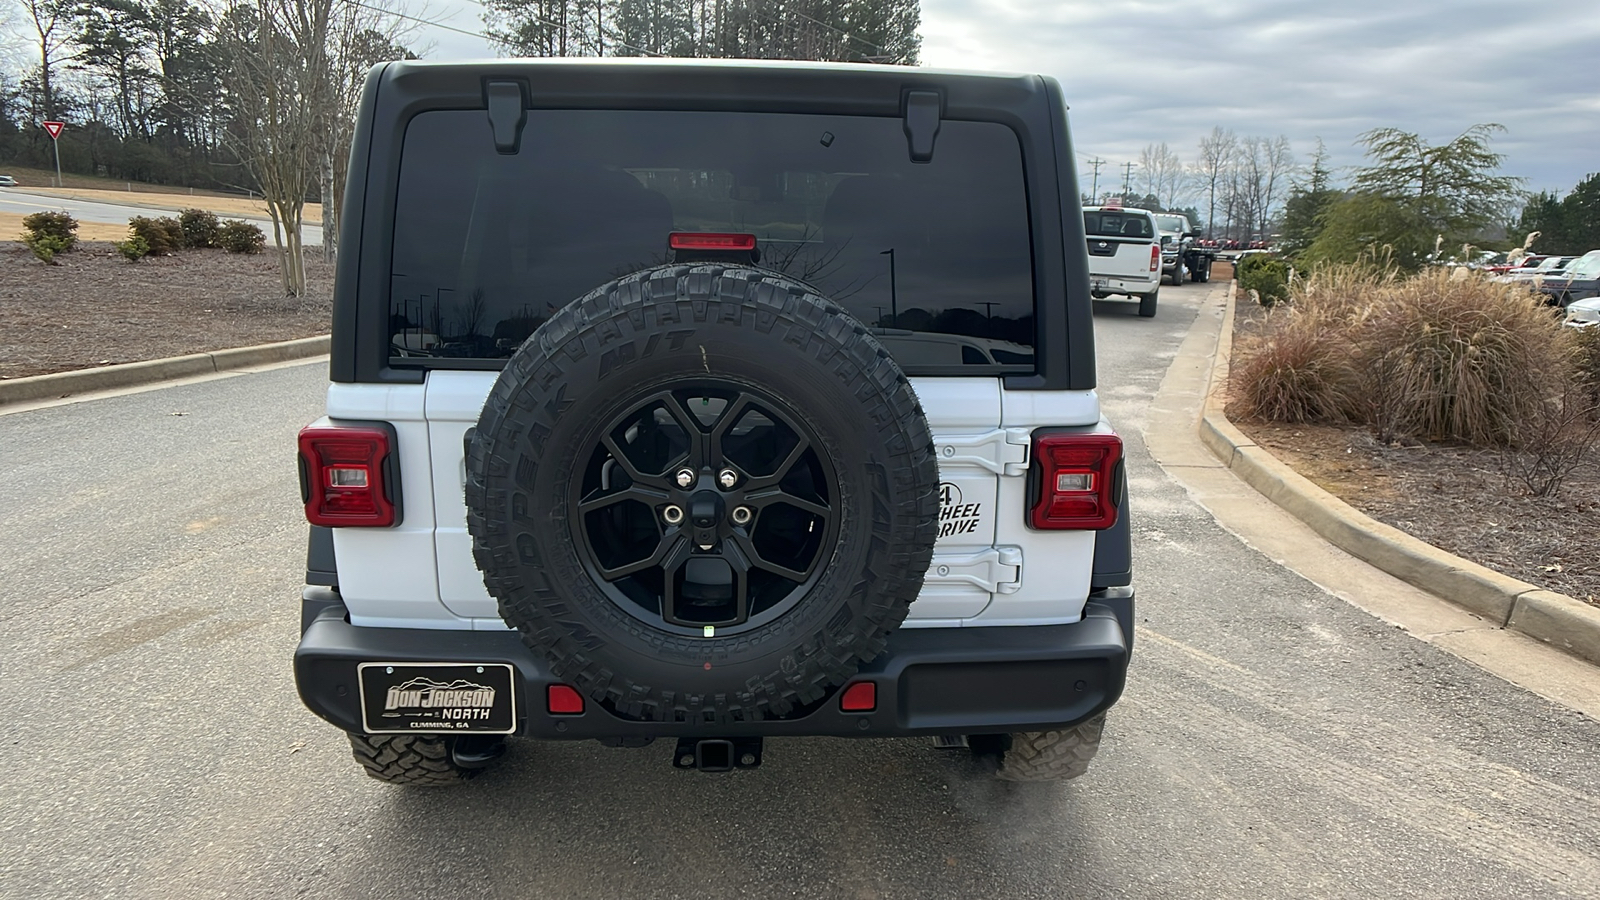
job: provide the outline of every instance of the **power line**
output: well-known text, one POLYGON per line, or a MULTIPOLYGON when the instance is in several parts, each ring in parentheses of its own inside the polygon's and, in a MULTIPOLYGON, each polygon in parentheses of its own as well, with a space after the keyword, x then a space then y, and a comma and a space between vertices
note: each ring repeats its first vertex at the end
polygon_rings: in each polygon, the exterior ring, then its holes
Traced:
POLYGON ((439 22, 422 18, 408 14, 364 3, 359 0, 343 0, 349 5, 434 27, 460 34, 474 37, 489 41, 494 40, 487 35, 462 29, 439 22))

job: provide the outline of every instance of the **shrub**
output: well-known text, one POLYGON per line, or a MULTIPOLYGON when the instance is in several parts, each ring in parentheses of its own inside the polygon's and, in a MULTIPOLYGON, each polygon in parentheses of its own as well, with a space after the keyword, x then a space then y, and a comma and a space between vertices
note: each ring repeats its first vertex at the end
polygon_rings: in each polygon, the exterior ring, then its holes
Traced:
POLYGON ((265 248, 265 235, 259 227, 253 224, 236 220, 229 220, 222 223, 218 230, 217 245, 230 253, 259 253, 265 248))
POLYGON ((151 218, 140 216, 130 218, 130 237, 139 237, 146 243, 148 255, 159 256, 174 253, 184 245, 184 233, 177 219, 170 217, 151 218))
POLYGON ((1293 311, 1275 331, 1242 345, 1230 377, 1236 412, 1245 417, 1287 423, 1344 422, 1356 404, 1357 371, 1349 365, 1349 356, 1341 351, 1338 324, 1310 314, 1293 311))
POLYGON ((72 244, 58 236, 50 234, 29 234, 24 236, 23 241, 31 250, 37 258, 50 265, 60 265, 55 259, 57 255, 70 249, 72 244))
POLYGON ((23 225, 26 231, 23 239, 37 255, 40 251, 35 247, 35 243, 44 238, 51 239, 46 243, 53 248, 52 253, 69 251, 76 245, 78 224, 75 218, 65 211, 60 212, 40 212, 31 214, 23 218, 23 225))
POLYGON ((181 212, 178 218, 183 237, 182 243, 185 248, 200 249, 216 247, 220 225, 218 217, 210 211, 198 209, 189 209, 181 212))
POLYGON ((1262 305, 1271 306, 1288 299, 1288 267, 1283 261, 1264 254, 1251 254, 1242 258, 1236 268, 1236 278, 1241 290, 1257 292, 1262 305))
POLYGON ((150 251, 150 247, 146 239, 137 234, 132 234, 127 241, 115 243, 115 247, 123 256, 131 262, 136 262, 148 255, 150 251))
POLYGON ((1403 436, 1454 439, 1487 446, 1515 446, 1545 421, 1547 406, 1575 376, 1569 339, 1553 315, 1525 288, 1478 279, 1452 280, 1447 272, 1432 272, 1401 281, 1390 270, 1353 266, 1323 272, 1293 288, 1293 312, 1281 318, 1270 332, 1240 348, 1234 389, 1245 414, 1280 421, 1355 421, 1370 426, 1384 442, 1403 436))
POLYGON ((1457 439, 1480 445, 1501 446, 1512 442, 1572 372, 1561 324, 1527 288, 1477 279, 1456 280, 1443 272, 1429 272, 1385 288, 1373 310, 1355 325, 1355 341, 1363 358, 1369 396, 1385 386, 1395 395, 1394 426, 1397 431, 1439 439, 1457 439))
POLYGON ((1572 336, 1575 382, 1582 388, 1597 416, 1600 416, 1600 327, 1589 327, 1580 329, 1568 329, 1572 336))

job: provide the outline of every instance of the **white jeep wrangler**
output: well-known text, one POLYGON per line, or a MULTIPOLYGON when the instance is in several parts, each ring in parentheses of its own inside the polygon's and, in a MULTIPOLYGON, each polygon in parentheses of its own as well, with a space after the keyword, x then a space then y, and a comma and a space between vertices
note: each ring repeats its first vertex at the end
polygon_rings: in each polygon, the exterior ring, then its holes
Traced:
POLYGON ((669 737, 678 767, 720 771, 759 765, 766 735, 917 736, 993 758, 1002 779, 1066 779, 1084 772, 1125 679, 1133 633, 1130 545, 1121 442, 1102 417, 1095 389, 1089 273, 1064 104, 1054 80, 878 66, 510 60, 475 64, 389 63, 370 74, 359 114, 341 236, 327 414, 299 435, 303 501, 312 526, 295 678, 306 706, 346 733, 369 775, 403 785, 456 783, 492 763, 512 737, 642 746, 669 737))

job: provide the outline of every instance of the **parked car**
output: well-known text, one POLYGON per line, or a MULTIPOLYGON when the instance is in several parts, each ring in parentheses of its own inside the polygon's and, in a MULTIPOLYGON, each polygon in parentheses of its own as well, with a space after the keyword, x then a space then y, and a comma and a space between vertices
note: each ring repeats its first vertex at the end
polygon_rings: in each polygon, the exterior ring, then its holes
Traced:
POLYGON ((1115 206, 1083 207, 1084 226, 1087 242, 1092 297, 1099 299, 1115 294, 1122 294, 1139 301, 1139 315, 1146 318, 1156 315, 1162 263, 1159 232, 1152 214, 1147 210, 1115 206))
POLYGON ((1519 269, 1535 267, 1548 257, 1544 255, 1530 254, 1512 262, 1509 258, 1492 261, 1483 267, 1488 272, 1492 275, 1502 275, 1519 269))
POLYGON ((18 183, 13 176, 7 175, 0 175, 0 187, 13 187, 18 185, 18 183))
POLYGON ((1566 308, 1566 315, 1565 324, 1571 327, 1584 328, 1600 327, 1600 296, 1588 299, 1573 301, 1566 308))
POLYGON ((1600 250, 1593 250, 1571 263, 1557 276, 1544 278, 1537 288, 1546 295, 1547 302, 1565 309, 1574 301, 1600 296, 1600 250))
MULTIPOLYGON (((1051 78, 874 66, 500 60, 471 63, 386 62, 370 72, 356 120, 345 228, 349 266, 336 279, 326 415, 299 432, 301 500, 310 526, 294 678, 303 702, 348 738, 355 760, 375 779, 405 786, 458 784, 495 762, 509 740, 594 740, 619 749, 668 741, 673 767, 718 772, 760 766, 764 737, 914 737, 975 756, 1002 781, 1060 781, 1085 773, 1125 682, 1135 627, 1130 518, 1121 441, 1101 414, 1096 377, 1091 271, 1084 243, 1062 88, 1051 78)), ((1104 213, 1141 234, 1109 238, 1153 307, 1161 254, 1148 212, 1104 213)))
POLYGON ((1566 266, 1577 259, 1577 256, 1546 256, 1539 259, 1536 263, 1511 269, 1499 275, 1494 276, 1494 280, 1504 282, 1534 282, 1538 279, 1549 277, 1562 273, 1566 266))

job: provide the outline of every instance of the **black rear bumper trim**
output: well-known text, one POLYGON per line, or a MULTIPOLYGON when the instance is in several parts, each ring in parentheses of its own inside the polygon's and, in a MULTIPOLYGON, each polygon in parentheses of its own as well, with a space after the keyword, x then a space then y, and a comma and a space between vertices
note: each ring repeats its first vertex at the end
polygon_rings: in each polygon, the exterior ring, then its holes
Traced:
POLYGON ((317 603, 295 655, 294 670, 301 698, 313 712, 345 731, 361 731, 357 665, 368 661, 504 662, 512 665, 520 683, 517 735, 546 739, 616 739, 651 737, 717 737, 825 735, 867 737, 1043 731, 1068 727, 1108 709, 1122 694, 1132 645, 1133 591, 1127 587, 1095 592, 1079 623, 1052 626, 902 629, 890 635, 885 653, 862 668, 855 680, 876 682, 877 708, 869 713, 841 712, 835 694, 809 714, 793 719, 710 725, 692 722, 643 722, 623 719, 592 703, 580 715, 551 715, 537 705, 548 685, 558 683, 546 664, 532 656, 515 632, 364 628, 349 625, 344 607, 320 591, 307 590, 307 603, 317 603))

